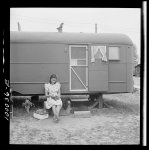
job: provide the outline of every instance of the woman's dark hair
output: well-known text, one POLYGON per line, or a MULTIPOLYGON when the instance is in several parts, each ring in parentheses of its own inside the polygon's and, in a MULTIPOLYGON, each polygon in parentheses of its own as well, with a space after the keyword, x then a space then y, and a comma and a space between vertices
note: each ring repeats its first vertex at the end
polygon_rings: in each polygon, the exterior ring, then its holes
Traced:
POLYGON ((51 79, 54 78, 58 79, 56 78, 58 77, 54 74, 53 73, 50 77, 49 83, 51 83, 51 79))

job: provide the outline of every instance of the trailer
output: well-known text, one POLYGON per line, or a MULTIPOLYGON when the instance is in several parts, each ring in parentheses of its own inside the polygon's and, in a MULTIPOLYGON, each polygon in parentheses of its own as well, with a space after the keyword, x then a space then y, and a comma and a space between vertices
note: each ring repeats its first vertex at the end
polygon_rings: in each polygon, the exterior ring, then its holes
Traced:
POLYGON ((65 32, 61 33, 55 32, 24 32, 10 31, 10 84, 13 90, 25 95, 44 95, 44 84, 49 81, 49 76, 53 73, 57 75, 59 80, 61 84, 61 91, 62 95, 74 95, 82 94, 87 95, 117 93, 126 93, 133 92, 133 43, 130 38, 126 35, 122 34, 108 33, 69 33, 65 32))

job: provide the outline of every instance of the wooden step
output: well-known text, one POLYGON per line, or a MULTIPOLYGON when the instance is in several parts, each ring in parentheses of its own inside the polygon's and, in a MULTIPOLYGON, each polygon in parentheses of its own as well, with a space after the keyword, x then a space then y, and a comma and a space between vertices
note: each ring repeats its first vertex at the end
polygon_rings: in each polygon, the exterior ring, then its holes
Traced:
POLYGON ((71 99, 71 101, 88 101, 88 99, 71 99))
POLYGON ((91 117, 91 112, 89 111, 74 111, 74 117, 88 118, 91 117))

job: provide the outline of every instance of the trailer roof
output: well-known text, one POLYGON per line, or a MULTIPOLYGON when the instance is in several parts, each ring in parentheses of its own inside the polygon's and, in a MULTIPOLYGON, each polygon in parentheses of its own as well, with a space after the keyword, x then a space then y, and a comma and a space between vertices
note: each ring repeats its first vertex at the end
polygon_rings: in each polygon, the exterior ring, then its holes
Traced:
POLYGON ((10 42, 13 43, 51 43, 58 43, 75 44, 75 43, 79 44, 93 43, 114 44, 122 44, 133 45, 133 43, 132 41, 127 35, 118 33, 73 33, 65 32, 61 33, 55 32, 28 32, 20 31, 22 32, 15 31, 11 31, 10 34, 10 42))

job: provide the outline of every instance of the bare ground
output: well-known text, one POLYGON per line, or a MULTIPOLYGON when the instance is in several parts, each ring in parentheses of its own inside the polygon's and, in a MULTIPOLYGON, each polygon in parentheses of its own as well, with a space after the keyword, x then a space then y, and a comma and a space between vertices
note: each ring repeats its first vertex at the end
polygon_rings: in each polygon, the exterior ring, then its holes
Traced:
POLYGON ((14 109, 14 117, 10 121, 10 144, 49 144, 56 145, 54 144, 75 145, 119 145, 124 144, 128 145, 135 144, 140 144, 140 93, 141 92, 137 91, 133 94, 129 93, 125 94, 118 94, 104 95, 104 99, 107 104, 113 107, 110 108, 96 109, 91 110, 91 117, 88 118, 74 117, 73 114, 68 116, 61 116, 60 123, 53 123, 52 116, 47 119, 41 120, 36 119, 32 117, 32 111, 28 114, 22 109, 14 109))

